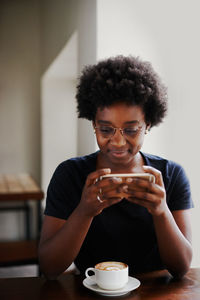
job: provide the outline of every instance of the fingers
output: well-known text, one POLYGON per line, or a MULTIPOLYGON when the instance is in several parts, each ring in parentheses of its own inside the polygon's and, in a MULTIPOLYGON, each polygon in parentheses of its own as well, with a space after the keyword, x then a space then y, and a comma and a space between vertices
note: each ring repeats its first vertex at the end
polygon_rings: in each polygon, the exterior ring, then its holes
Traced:
POLYGON ((104 198, 108 197, 106 195, 108 194, 109 197, 117 197, 118 199, 118 195, 116 195, 118 190, 118 188, 122 182, 122 179, 117 177, 109 177, 111 178, 107 178, 100 180, 95 180, 95 181, 91 187, 91 189, 95 190, 97 193, 101 194, 101 199, 103 194, 104 198))
POLYGON ((134 178, 129 178, 126 180, 127 192, 134 191, 140 191, 151 192, 155 192, 157 188, 157 186, 153 183, 147 180, 141 178, 137 178, 133 177, 134 178))
POLYGON ((120 199, 124 198, 123 193, 115 189, 110 191, 104 192, 103 191, 102 196, 101 198, 105 200, 108 199, 120 198, 120 199))
POLYGON ((119 202, 124 198, 128 199, 129 201, 143 206, 153 213, 160 207, 162 206, 162 202, 166 200, 165 191, 164 185, 161 172, 149 166, 144 166, 143 168, 145 173, 149 173, 155 175, 155 183, 151 182, 146 179, 137 177, 130 177, 126 179, 126 182, 122 182, 122 179, 118 177, 110 177, 99 180, 101 176, 111 173, 111 169, 106 168, 104 169, 100 169, 88 175, 85 186, 85 190, 83 198, 89 206, 94 208, 95 211, 98 206, 98 211, 102 211, 105 208, 119 202))
POLYGON ((156 194, 153 194, 148 192, 142 191, 137 191, 129 190, 128 193, 128 197, 126 197, 130 200, 131 199, 135 201, 136 200, 141 202, 139 203, 143 203, 140 201, 151 202, 153 203, 158 201, 156 200, 161 198, 156 194))
POLYGON ((89 174, 86 181, 86 186, 89 186, 95 183, 98 179, 100 177, 104 175, 109 174, 111 173, 111 169, 107 168, 103 169, 100 169, 96 171, 89 174))
POLYGON ((142 206, 146 208, 152 215, 162 213, 166 208, 166 194, 164 185, 161 172, 160 171, 148 166, 143 166, 144 171, 151 174, 155 176, 155 183, 145 180, 141 178, 127 178, 126 182, 128 187, 127 190, 127 200, 131 202, 142 206))
POLYGON ((140 179, 134 179, 136 178, 132 179, 132 182, 129 181, 127 184, 128 188, 127 189, 127 194, 131 197, 135 197, 139 199, 142 199, 150 201, 154 201, 155 198, 164 198, 165 196, 165 191, 164 187, 154 183, 152 183, 148 181, 140 179))
POLYGON ((162 173, 158 170, 150 166, 143 166, 143 169, 145 173, 149 173, 154 175, 156 179, 155 182, 157 184, 161 186, 164 186, 162 175, 162 173))
POLYGON ((105 201, 105 208, 115 204, 121 201, 123 198, 119 197, 112 197, 114 198, 110 198, 106 200, 105 201))
POLYGON ((167 205, 165 200, 165 196, 161 197, 159 197, 156 195, 151 194, 147 193, 146 194, 141 192, 137 192, 133 195, 128 197, 127 200, 135 204, 137 204, 144 207, 153 215, 157 214, 157 216, 160 212, 160 214, 166 209, 167 205))
POLYGON ((152 214, 153 214, 156 209, 157 206, 156 203, 151 201, 151 202, 144 200, 139 199, 134 197, 135 198, 131 197, 128 197, 127 200, 133 203, 144 207, 152 214))
POLYGON ((114 193, 115 192, 110 192, 106 194, 104 194, 100 193, 102 194, 97 195, 97 199, 100 203, 101 207, 101 211, 107 207, 108 207, 119 202, 124 198, 119 195, 119 197, 116 196, 116 192, 114 193))
POLYGON ((103 190, 103 192, 108 192, 115 189, 118 189, 118 186, 122 183, 122 179, 117 177, 111 177, 109 178, 108 178, 101 180, 96 183, 96 185, 98 188, 103 190))
POLYGON ((104 208, 109 206, 120 201, 121 201, 122 197, 120 196, 115 192, 114 192, 119 185, 122 181, 121 178, 108 178, 101 180, 98 179, 103 175, 108 174, 112 171, 109 169, 100 169, 88 175, 83 191, 81 199, 81 207, 84 207, 84 210, 91 215, 96 215, 101 212, 104 208), (106 193, 109 193, 109 197, 105 197, 104 192, 104 188, 106 191, 106 193))

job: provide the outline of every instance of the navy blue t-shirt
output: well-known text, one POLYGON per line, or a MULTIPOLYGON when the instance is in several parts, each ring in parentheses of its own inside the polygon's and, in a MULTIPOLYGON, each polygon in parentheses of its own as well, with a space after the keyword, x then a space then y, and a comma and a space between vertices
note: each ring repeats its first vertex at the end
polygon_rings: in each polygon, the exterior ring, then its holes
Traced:
MULTIPOLYGON (((74 262, 78 269, 83 273, 87 267, 94 266, 97 262, 112 260, 125 262, 129 265, 130 273, 149 271, 164 268, 159 253, 152 217, 146 208, 123 199, 122 201, 103 210, 102 213, 94 218, 79 253, 74 262)), ((63 162, 58 166, 53 175, 48 188, 45 215, 63 219, 67 219, 80 202, 82 191, 84 185, 88 174, 96 170, 97 155, 98 151, 89 155, 70 159, 63 162)), ((193 207, 189 182, 182 167, 174 162, 164 159, 160 157, 142 153, 146 165, 151 166, 161 171, 163 178, 166 191, 168 208, 172 211, 177 210, 188 209, 193 207)))

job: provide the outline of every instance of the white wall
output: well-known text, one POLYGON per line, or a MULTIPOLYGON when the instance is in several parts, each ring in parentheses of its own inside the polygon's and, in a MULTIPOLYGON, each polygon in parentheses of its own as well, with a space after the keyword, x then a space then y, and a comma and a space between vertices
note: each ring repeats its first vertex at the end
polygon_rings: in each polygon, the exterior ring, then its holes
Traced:
POLYGON ((41 112, 42 128, 42 186, 45 192, 55 169, 61 162, 77 155, 77 121, 75 96, 75 92, 77 73, 77 63, 78 59, 77 54, 77 40, 78 38, 77 33, 74 33, 65 46, 42 77, 41 84, 41 102, 42 108, 41 112))
POLYGON ((43 98, 42 107, 42 187, 45 192, 54 171, 60 162, 70 158, 76 156, 77 152, 77 122, 76 109, 74 101, 75 85, 76 81, 65 78, 57 78, 48 79, 44 78, 42 86, 42 100, 43 98))
MULTIPOLYGON (((96 63, 97 57, 97 15, 96 0, 79 0, 79 10, 78 21, 79 43, 79 48, 78 55, 79 59, 78 72, 79 76, 85 65, 92 64, 96 63)), ((88 154, 95 151, 95 139, 93 131, 91 124, 88 120, 82 119, 78 119, 78 154, 79 156, 88 154)))
POLYGON ((198 155, 200 152, 200 145, 198 135, 198 116, 200 108, 199 95, 199 76, 200 62, 199 58, 200 48, 199 34, 200 22, 199 16, 200 4, 198 0, 187 1, 179 0, 170 0, 166 1, 154 0, 149 1, 141 0, 98 0, 97 5, 98 16, 97 29, 97 46, 97 60, 114 55, 121 54, 128 55, 130 54, 138 56, 145 60, 151 61, 155 69, 161 76, 168 87, 169 99, 169 113, 164 123, 157 128, 152 129, 144 144, 143 150, 147 152, 163 156, 181 163, 185 169, 190 179, 195 208, 192 213, 193 241, 194 254, 193 265, 200 266, 200 241, 198 232, 200 208, 199 201, 200 197, 199 186, 199 178, 198 174, 199 170, 198 155))

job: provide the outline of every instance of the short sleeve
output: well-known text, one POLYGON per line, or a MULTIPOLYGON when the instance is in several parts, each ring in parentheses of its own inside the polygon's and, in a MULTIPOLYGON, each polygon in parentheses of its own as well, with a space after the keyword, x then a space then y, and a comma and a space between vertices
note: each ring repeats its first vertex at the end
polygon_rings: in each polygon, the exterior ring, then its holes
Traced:
POLYGON ((167 200, 169 208, 171 211, 176 210, 188 209, 193 207, 194 206, 192 201, 190 185, 189 181, 183 168, 179 165, 171 162, 170 165, 170 170, 168 175, 170 176, 170 184, 168 188, 167 195, 167 200))
POLYGON ((52 216, 63 219, 67 219, 72 212, 76 206, 80 199, 80 195, 76 186, 74 180, 72 180, 71 167, 67 161, 59 165, 56 169, 51 179, 47 192, 46 205, 44 213, 46 215, 52 216))

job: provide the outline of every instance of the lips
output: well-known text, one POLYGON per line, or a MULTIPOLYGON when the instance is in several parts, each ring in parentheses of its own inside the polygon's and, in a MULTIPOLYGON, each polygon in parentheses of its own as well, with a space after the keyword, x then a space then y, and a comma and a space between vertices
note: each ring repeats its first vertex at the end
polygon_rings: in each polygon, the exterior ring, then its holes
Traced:
POLYGON ((112 149, 114 150, 109 150, 109 153, 113 156, 119 158, 121 158, 127 155, 128 154, 128 150, 116 150, 112 149))

